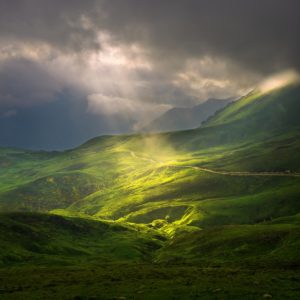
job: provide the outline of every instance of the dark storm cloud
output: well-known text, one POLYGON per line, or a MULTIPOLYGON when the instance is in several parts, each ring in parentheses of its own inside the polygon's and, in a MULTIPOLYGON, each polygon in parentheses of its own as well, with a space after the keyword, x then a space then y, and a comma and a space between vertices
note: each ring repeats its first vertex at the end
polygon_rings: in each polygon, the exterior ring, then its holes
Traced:
POLYGON ((123 41, 139 41, 144 43, 155 50, 160 59, 166 60, 175 65, 179 64, 181 59, 196 57, 207 54, 220 56, 241 64, 245 67, 265 72, 273 71, 281 68, 294 67, 300 68, 299 54, 300 50, 299 32, 300 24, 300 2, 296 0, 283 1, 279 0, 209 0, 205 1, 197 0, 167 0, 161 1, 111 0, 104 3, 106 13, 105 25, 123 41))
POLYGON ((53 0, 2 0, 0 3, 0 33, 1 39, 16 39, 25 42, 43 42, 51 44, 61 50, 70 50, 75 51, 99 48, 100 46, 96 37, 96 32, 88 21, 88 18, 93 18, 94 5, 95 1, 91 0, 69 0, 65 1, 53 0))
POLYGON ((112 134, 128 132, 133 124, 132 120, 122 115, 110 116, 89 114, 86 110, 86 103, 77 98, 79 95, 68 95, 68 92, 62 92, 57 101, 47 102, 43 102, 31 107, 26 107, 20 108, 16 111, 11 111, 10 115, 0 117, 0 145, 5 146, 35 149, 60 150, 74 147, 96 136, 107 134, 112 134))
POLYGON ((2 62, 0 60, 0 111, 14 109, 16 106, 23 107, 42 102, 48 102, 57 99, 57 95, 62 91, 63 87, 59 81, 59 80, 50 75, 42 66, 35 62, 19 58, 17 59, 13 59, 2 62))
POLYGON ((50 1, 42 0, 2 0, 0 4, 0 33, 2 37, 29 40, 37 40, 52 44, 63 49, 74 51, 81 49, 88 49, 100 46, 97 37, 97 30, 107 30, 122 42, 138 42, 150 48, 159 63, 168 62, 168 66, 177 66, 185 59, 209 54, 229 59, 251 69, 266 72, 289 67, 300 67, 299 55, 300 49, 299 35, 300 21, 300 2, 296 0, 225 0, 162 0, 105 0, 101 1, 91 0, 67 0, 63 1, 55 0, 50 1))

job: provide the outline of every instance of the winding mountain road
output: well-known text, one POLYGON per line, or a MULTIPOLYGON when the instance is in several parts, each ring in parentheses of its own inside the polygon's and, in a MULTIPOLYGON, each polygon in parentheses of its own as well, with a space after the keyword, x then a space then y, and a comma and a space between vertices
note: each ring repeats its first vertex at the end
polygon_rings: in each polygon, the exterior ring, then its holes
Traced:
MULTIPOLYGON (((192 169, 201 171, 205 172, 219 175, 234 176, 271 176, 276 177, 274 176, 281 177, 300 177, 300 173, 290 172, 291 171, 283 172, 256 172, 234 171, 224 171, 214 170, 206 168, 196 166, 188 165, 184 166, 172 165, 167 165, 168 167, 177 168, 192 168, 192 169)), ((129 151, 131 156, 134 158, 139 159, 150 162, 151 163, 163 163, 162 161, 158 161, 153 159, 140 156, 139 156, 133 151, 129 151)))

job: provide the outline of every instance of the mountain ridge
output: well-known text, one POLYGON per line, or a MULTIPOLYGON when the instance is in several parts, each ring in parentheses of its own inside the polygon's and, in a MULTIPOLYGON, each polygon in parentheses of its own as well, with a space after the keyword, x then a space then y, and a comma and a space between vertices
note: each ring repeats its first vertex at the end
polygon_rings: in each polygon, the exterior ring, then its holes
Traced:
POLYGON ((141 132, 157 132, 172 131, 190 129, 198 127, 209 117, 213 115, 217 111, 223 108, 234 100, 232 98, 224 99, 216 99, 210 98, 204 102, 195 106, 189 108, 179 107, 174 107, 169 110, 159 117, 152 121, 147 125, 142 128, 141 132))

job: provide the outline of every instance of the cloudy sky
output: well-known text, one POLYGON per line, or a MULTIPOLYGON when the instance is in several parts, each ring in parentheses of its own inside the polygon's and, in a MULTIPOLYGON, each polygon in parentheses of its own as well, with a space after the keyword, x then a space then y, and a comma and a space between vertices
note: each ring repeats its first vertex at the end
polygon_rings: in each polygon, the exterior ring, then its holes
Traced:
POLYGON ((126 132, 139 129, 144 123, 174 106, 191 106, 212 98, 238 97, 248 92, 264 78, 274 73, 292 69, 297 71, 300 67, 300 43, 299 39, 300 17, 300 1, 294 0, 99 0, 0 0, 0 145, 32 148, 61 149, 74 146, 95 135, 126 132))

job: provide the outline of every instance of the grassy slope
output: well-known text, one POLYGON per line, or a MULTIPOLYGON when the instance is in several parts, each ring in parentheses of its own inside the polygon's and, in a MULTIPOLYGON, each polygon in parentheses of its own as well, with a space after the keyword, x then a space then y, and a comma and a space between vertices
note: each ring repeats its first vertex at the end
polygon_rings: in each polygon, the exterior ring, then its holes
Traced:
POLYGON ((283 128, 287 126, 299 125, 298 112, 300 108, 299 97, 299 92, 300 88, 299 84, 292 84, 283 88, 275 90, 265 94, 263 94, 259 91, 254 91, 239 101, 233 103, 220 114, 217 114, 208 121, 208 126, 235 123, 236 121, 245 122, 252 125, 250 128, 259 128, 262 130, 266 129, 283 128))
POLYGON ((204 265, 219 266, 230 264, 234 266, 270 267, 287 268, 299 268, 300 264, 299 254, 300 240, 300 229, 299 225, 293 224, 258 224, 256 225, 228 225, 190 233, 178 236, 158 251, 157 261, 163 262, 191 262, 204 265))
POLYGON ((298 122, 292 107, 299 104, 299 87, 292 86, 267 95, 252 94, 239 101, 232 104, 212 118, 204 127, 194 130, 153 135, 130 135, 96 138, 76 149, 60 153, 56 152, 32 152, 9 149, 0 149, 0 210, 5 211, 23 211, 50 212, 63 215, 76 215, 117 221, 141 228, 153 229, 162 234, 172 237, 187 232, 194 232, 214 226, 240 224, 254 224, 280 217, 290 216, 299 212, 300 178, 284 177, 250 177, 228 176, 208 173, 185 166, 199 166, 219 170, 252 171, 300 171, 300 156, 296 154, 300 148, 298 122))
POLYGON ((151 261, 154 250, 160 249, 162 237, 149 231, 147 232, 138 232, 136 228, 89 219, 65 217, 54 215, 30 213, 10 213, 8 214, 1 214, 0 225, 0 237, 1 241, 0 256, 0 265, 27 264, 33 265, 40 264, 46 265, 57 264, 83 264, 87 262, 92 263, 103 263, 129 261, 134 262, 151 261))

